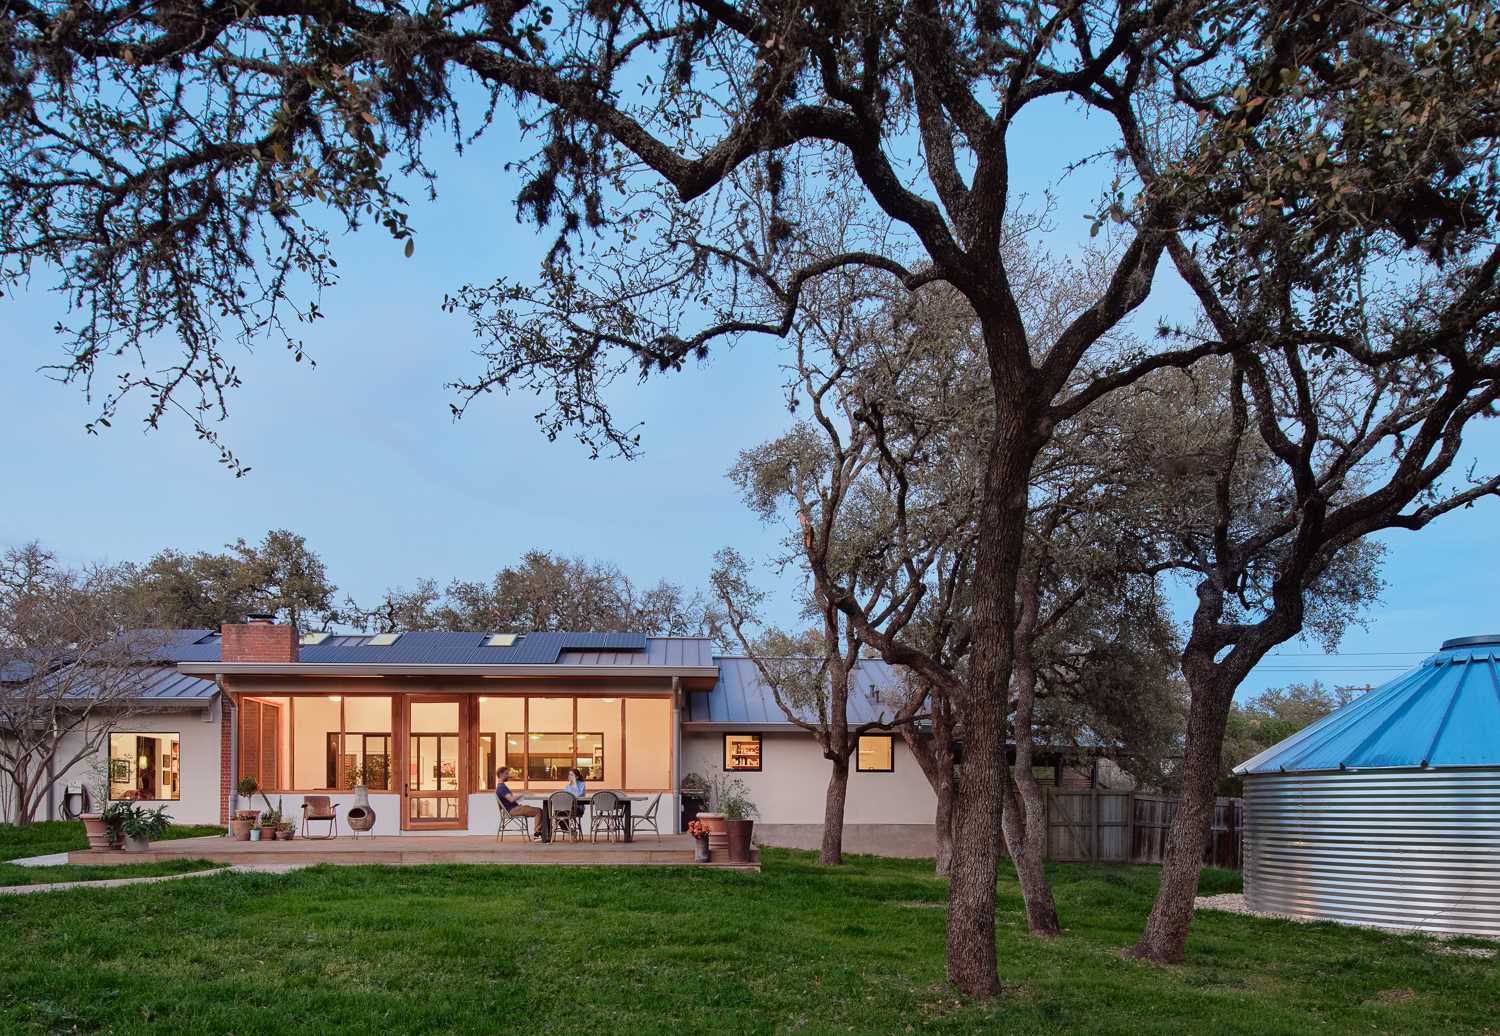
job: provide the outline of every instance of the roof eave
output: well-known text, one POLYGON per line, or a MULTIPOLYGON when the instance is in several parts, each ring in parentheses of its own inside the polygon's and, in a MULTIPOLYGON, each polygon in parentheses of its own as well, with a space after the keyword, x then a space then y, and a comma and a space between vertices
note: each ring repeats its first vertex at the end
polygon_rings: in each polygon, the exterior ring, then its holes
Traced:
POLYGON ((504 679, 538 677, 571 678, 587 677, 717 679, 718 667, 631 665, 627 666, 531 665, 340 663, 253 663, 182 662, 177 664, 180 672, 196 675, 251 675, 296 677, 339 676, 373 677, 388 676, 461 676, 504 679))

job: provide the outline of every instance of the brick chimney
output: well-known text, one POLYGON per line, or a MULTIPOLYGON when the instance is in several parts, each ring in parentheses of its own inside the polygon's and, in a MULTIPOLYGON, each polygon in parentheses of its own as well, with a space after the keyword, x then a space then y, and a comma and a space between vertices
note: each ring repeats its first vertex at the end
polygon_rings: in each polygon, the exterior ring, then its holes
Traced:
POLYGON ((298 659, 298 636, 293 626, 276 624, 273 615, 262 613, 250 613, 246 622, 238 624, 222 624, 221 629, 221 661, 225 663, 296 663, 298 659))

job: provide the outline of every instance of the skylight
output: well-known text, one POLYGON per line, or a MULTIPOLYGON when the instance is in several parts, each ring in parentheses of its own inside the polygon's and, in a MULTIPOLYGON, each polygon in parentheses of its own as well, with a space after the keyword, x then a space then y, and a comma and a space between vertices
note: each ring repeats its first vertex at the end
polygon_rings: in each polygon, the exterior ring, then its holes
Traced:
POLYGON ((487 646, 500 647, 512 647, 518 638, 516 634, 510 633, 493 634, 487 641, 487 646))
POLYGON ((370 637, 366 644, 369 646, 391 646, 398 640, 401 635, 400 633, 381 633, 370 637))
POLYGON ((332 635, 328 632, 309 632, 303 634, 300 638, 300 644, 304 646, 313 646, 321 644, 332 635))

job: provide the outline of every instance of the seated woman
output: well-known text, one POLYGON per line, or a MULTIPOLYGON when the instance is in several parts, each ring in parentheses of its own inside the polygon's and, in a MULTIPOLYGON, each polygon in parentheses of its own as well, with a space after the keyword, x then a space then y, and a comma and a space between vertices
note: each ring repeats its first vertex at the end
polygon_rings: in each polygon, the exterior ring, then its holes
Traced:
POLYGON ((587 794, 587 788, 580 771, 574 767, 567 770, 568 781, 563 790, 574 796, 577 801, 574 807, 572 822, 580 821, 584 813, 585 806, 583 801, 587 794))

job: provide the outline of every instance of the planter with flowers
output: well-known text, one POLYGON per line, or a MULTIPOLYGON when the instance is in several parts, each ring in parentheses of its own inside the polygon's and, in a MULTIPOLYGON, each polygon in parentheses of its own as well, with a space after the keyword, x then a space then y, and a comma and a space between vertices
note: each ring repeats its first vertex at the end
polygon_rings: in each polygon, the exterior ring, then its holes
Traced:
POLYGON ((687 829, 688 834, 694 839, 694 862, 701 863, 706 863, 710 861, 709 840, 709 828, 706 822, 700 819, 695 819, 689 822, 687 829))

